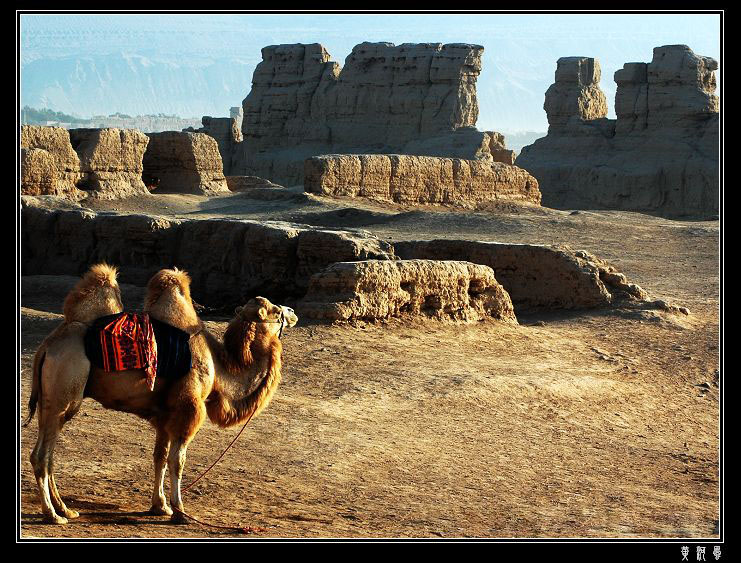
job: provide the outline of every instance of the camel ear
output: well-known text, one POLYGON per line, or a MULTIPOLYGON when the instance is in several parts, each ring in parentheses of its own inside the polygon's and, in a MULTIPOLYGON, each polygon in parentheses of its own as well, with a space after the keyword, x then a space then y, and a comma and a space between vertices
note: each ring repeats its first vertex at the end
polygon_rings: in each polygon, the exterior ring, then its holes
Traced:
POLYGON ((258 317, 263 321, 267 319, 268 317, 268 313, 266 308, 262 307, 260 307, 257 312, 258 317))
POLYGON ((244 306, 237 306, 234 310, 234 314, 235 316, 239 315, 244 308, 244 306))

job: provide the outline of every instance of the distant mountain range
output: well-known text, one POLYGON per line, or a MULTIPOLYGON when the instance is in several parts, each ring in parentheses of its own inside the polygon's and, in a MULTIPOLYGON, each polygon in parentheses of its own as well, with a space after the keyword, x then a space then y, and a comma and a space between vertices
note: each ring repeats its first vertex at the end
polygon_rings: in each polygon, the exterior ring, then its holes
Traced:
POLYGON ((38 108, 48 108, 83 117, 120 112, 133 115, 162 113, 182 116, 227 115, 231 106, 239 105, 249 90, 254 66, 229 59, 217 59, 203 64, 181 63, 174 61, 156 61, 143 56, 119 53, 108 55, 36 59, 22 67, 21 81, 23 104, 38 108))
POLYGON ((558 56, 599 56, 603 73, 602 85, 612 110, 615 90, 612 74, 627 61, 650 61, 653 46, 679 42, 675 36, 698 35, 697 45, 689 43, 697 53, 718 58, 717 30, 703 30, 699 19, 686 19, 688 31, 678 32, 681 25, 622 25, 624 16, 609 18, 526 16, 433 16, 425 18, 425 26, 413 25, 421 16, 374 16, 353 18, 343 15, 278 16, 274 15, 83 15, 41 16, 21 16, 21 105, 50 109, 83 117, 120 112, 133 115, 166 113, 186 117, 225 116, 249 94, 253 70, 260 61, 262 46, 279 43, 321 42, 340 64, 355 44, 365 41, 418 42, 466 42, 484 45, 483 68, 477 84, 480 112, 477 128, 517 134, 548 129, 543 104, 545 91, 552 82, 558 56), (609 24, 621 30, 619 35, 600 26, 609 24))

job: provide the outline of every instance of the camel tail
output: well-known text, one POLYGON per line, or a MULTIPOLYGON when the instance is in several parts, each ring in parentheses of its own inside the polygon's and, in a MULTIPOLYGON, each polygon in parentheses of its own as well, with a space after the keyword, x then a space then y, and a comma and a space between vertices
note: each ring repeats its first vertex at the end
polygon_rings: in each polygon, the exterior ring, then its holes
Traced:
POLYGON ((36 411, 37 406, 41 393, 41 372, 45 356, 45 351, 42 347, 36 354, 33 361, 32 386, 31 393, 28 404, 29 413, 22 426, 26 428, 33 418, 36 411))

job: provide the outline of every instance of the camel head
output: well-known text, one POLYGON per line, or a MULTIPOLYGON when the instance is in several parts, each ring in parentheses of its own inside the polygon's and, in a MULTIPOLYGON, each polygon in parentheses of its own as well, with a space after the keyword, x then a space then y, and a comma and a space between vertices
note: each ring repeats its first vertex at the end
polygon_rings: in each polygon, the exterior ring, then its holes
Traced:
POLYGON ((296 326, 298 319, 292 308, 272 304, 267 298, 257 297, 250 300, 246 304, 235 309, 235 316, 230 322, 224 337, 224 344, 228 359, 227 363, 232 371, 240 371, 253 362, 256 355, 263 354, 270 350, 279 355, 282 347, 279 339, 284 328, 296 326))
POLYGON ((246 305, 235 308, 236 319, 240 319, 244 322, 253 322, 263 325, 263 331, 271 336, 276 336, 280 334, 283 328, 296 326, 298 319, 292 308, 272 304, 268 299, 261 297, 257 297, 250 300, 246 305))
POLYGON ((121 312, 123 307, 120 289, 117 280, 117 268, 104 263, 92 266, 66 297, 63 306, 63 311, 66 322, 80 322, 88 324, 100 317, 121 312))
POLYGON ((186 331, 191 332, 197 329, 200 324, 190 293, 190 286, 191 280, 187 272, 176 268, 159 270, 148 282, 144 307, 144 311, 148 313, 154 318, 186 331))

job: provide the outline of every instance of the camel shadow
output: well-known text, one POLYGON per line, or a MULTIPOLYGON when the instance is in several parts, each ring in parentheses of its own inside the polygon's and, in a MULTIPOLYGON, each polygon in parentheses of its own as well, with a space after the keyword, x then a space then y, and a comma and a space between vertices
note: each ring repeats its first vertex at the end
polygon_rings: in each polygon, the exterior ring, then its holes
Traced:
MULTIPOLYGON (((233 536, 235 531, 223 531, 206 528, 196 522, 185 524, 177 524, 172 522, 169 516, 155 515, 145 510, 121 510, 120 505, 108 503, 80 500, 73 497, 68 500, 68 506, 80 512, 79 518, 70 520, 67 525, 70 531, 74 531, 75 524, 106 526, 128 526, 134 529, 143 526, 160 526, 170 528, 174 531, 185 528, 199 528, 210 536, 216 535, 233 536)), ((51 524, 46 524, 43 519, 43 513, 39 512, 21 512, 21 526, 51 526, 51 524)))
MULTIPOLYGON (((166 516, 152 514, 147 511, 128 510, 120 510, 120 505, 115 504, 80 500, 71 497, 67 505, 81 514, 78 519, 71 520, 69 524, 79 523, 105 525, 125 525, 138 526, 143 524, 166 525, 174 526, 166 516)), ((21 513, 22 523, 28 525, 44 525, 42 512, 37 513, 21 513)))
MULTIPOLYGON (((146 525, 151 525, 170 526, 175 528, 180 526, 174 524, 165 516, 153 515, 146 511, 97 511, 91 512, 82 510, 78 510, 80 513, 80 517, 70 521, 67 525, 83 524, 137 526, 146 525)), ((24 525, 45 525, 42 513, 21 513, 21 523, 24 525)))

